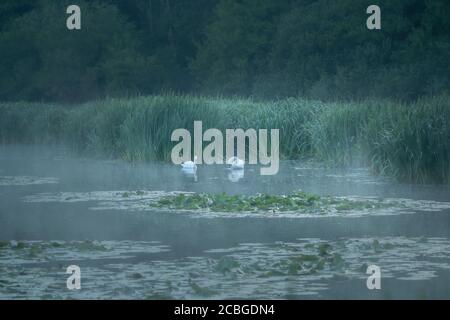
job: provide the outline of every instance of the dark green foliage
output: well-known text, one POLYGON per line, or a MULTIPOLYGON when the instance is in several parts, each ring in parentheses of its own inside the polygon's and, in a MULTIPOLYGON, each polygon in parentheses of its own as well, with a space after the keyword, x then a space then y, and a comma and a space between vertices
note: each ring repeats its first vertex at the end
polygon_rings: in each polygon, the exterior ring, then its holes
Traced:
POLYGON ((381 7, 382 31, 369 31, 366 27, 366 9, 372 2, 364 0, 271 1, 267 0, 254 1, 248 0, 240 1, 222 0, 216 8, 213 21, 207 28, 207 39, 200 47, 192 66, 204 91, 211 93, 221 93, 245 95, 251 94, 264 97, 296 96, 300 95, 324 100, 353 99, 372 97, 383 97, 411 100, 421 96, 448 92, 450 85, 450 23, 447 14, 450 10, 450 3, 444 0, 434 1, 408 0, 383 1, 376 3, 381 7))
POLYGON ((110 0, 81 0, 76 3, 82 8, 82 30, 69 32, 66 27, 66 8, 72 1, 21 0, 0 2, 0 101, 17 101, 79 102, 106 97, 127 97, 142 94, 160 94, 168 91, 191 93, 250 96, 269 99, 299 96, 324 100, 352 100, 371 97, 413 101, 420 97, 448 93, 450 86, 450 21, 448 17, 450 2, 446 0, 388 0, 376 3, 381 7, 382 30, 370 31, 366 29, 366 8, 373 2, 366 0, 239 0, 136 0, 132 1, 110 0))
MULTIPOLYGON (((82 8, 82 29, 77 31, 69 31, 66 27, 66 7, 73 3, 69 1, 38 1, 28 10, 23 10, 5 23, 0 33, 0 100, 16 100, 77 102, 104 96, 124 96, 153 91, 163 86, 165 67, 155 54, 144 51, 144 30, 139 31, 133 23, 109 1, 80 1, 76 3, 82 8)), ((1 4, 0 10, 13 15, 8 6, 1 4)), ((37 1, 27 1, 32 4, 37 1)))

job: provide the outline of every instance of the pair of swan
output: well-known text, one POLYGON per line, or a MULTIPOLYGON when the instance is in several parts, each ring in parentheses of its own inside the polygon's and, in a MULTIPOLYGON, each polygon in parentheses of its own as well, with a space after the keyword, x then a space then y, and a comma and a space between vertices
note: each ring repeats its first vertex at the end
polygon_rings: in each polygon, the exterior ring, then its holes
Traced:
MULTIPOLYGON (((234 156, 229 159, 228 158, 227 165, 231 166, 229 168, 230 171, 228 175, 228 179, 233 182, 237 182, 244 177, 244 171, 245 161, 238 158, 234 156)), ((196 183, 198 179, 196 174, 197 168, 196 162, 197 160, 197 156, 194 156, 194 161, 186 161, 180 164, 182 168, 181 170, 185 176, 193 178, 196 183)))
MULTIPOLYGON (((239 170, 244 169, 245 163, 245 161, 235 156, 234 156, 229 159, 228 158, 227 164, 231 166, 229 167, 232 169, 239 170)), ((182 169, 185 170, 190 170, 195 171, 197 168, 196 162, 197 160, 197 156, 194 156, 194 161, 188 161, 181 163, 182 169)))

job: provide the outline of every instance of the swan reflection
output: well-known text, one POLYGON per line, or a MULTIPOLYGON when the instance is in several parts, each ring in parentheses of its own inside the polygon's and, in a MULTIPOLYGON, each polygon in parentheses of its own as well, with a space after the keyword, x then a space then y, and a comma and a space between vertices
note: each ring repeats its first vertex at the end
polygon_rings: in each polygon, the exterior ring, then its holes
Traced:
POLYGON ((194 182, 197 182, 198 179, 196 171, 197 171, 196 168, 182 168, 181 171, 186 178, 194 180, 194 182))
POLYGON ((228 174, 228 179, 232 182, 238 182, 240 180, 244 177, 244 170, 242 169, 240 170, 230 170, 228 174))

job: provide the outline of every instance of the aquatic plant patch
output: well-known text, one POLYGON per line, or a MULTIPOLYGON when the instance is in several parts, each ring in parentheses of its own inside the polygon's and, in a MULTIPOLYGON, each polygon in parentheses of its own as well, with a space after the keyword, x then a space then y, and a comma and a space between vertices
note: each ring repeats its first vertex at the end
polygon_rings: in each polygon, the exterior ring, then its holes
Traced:
POLYGON ((267 194, 245 195, 230 195, 222 193, 217 194, 199 193, 179 191, 159 191, 135 190, 123 191, 62 192, 54 193, 40 193, 23 197, 22 201, 34 203, 64 203, 68 205, 83 202, 91 202, 90 210, 122 210, 130 212, 136 211, 177 213, 182 214, 188 214, 192 217, 213 218, 259 217, 272 218, 305 218, 328 217, 334 216, 350 218, 371 215, 384 215, 411 214, 417 212, 435 212, 450 209, 450 202, 442 202, 427 200, 417 200, 398 198, 386 198, 351 196, 344 197, 320 196, 300 191, 287 195, 271 195, 267 194))
POLYGON ((86 259, 93 256, 103 259, 123 259, 128 258, 135 253, 144 251, 148 253, 168 252, 168 247, 157 242, 123 241, 119 242, 86 240, 82 241, 32 241, 0 240, 0 261, 3 266, 11 266, 18 263, 25 262, 32 262, 36 263, 52 261, 61 261, 73 259, 86 259), (15 260, 6 259, 9 255, 15 255, 15 260))
POLYGON ((329 212, 343 212, 353 210, 365 210, 385 208, 389 208, 400 204, 393 202, 387 202, 375 199, 359 200, 335 197, 323 197, 313 194, 306 193, 302 191, 298 191, 288 195, 279 195, 259 194, 252 196, 245 195, 209 194, 204 193, 184 194, 165 196, 152 205, 160 208, 173 209, 200 210, 205 209, 218 212, 286 212, 291 211, 309 213, 325 214, 329 212))
POLYGON ((59 179, 55 178, 47 177, 42 177, 20 176, 0 176, 0 186, 24 186, 29 185, 50 184, 55 184, 59 183, 59 179))
POLYGON ((432 238, 383 237, 379 238, 344 238, 331 241, 314 238, 303 238, 288 242, 252 243, 243 243, 233 247, 209 249, 195 256, 172 256, 171 247, 159 242, 123 241, 0 241, 0 299, 157 299, 197 299, 202 298, 225 299, 289 299, 308 296, 325 297, 330 287, 335 295, 337 290, 348 290, 350 284, 364 287, 367 277, 367 265, 376 264, 382 268, 383 283, 408 281, 407 290, 402 290, 400 286, 383 286, 383 292, 394 298, 425 298, 422 284, 432 287, 434 283, 443 281, 441 273, 450 271, 450 242, 444 238, 432 238), (75 291, 67 290, 65 281, 67 276, 65 269, 76 260, 82 269, 82 289, 75 291), (168 256, 160 255, 169 252, 168 256))

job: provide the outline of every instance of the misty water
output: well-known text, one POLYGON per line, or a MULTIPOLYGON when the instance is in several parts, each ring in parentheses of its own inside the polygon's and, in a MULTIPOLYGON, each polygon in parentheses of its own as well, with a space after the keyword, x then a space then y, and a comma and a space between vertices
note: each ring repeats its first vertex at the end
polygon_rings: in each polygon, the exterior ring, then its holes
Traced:
POLYGON ((317 164, 297 161, 281 161, 279 174, 272 176, 260 176, 258 166, 249 166, 242 172, 231 171, 222 166, 199 166, 196 176, 183 174, 179 167, 166 163, 144 163, 132 164, 117 160, 104 160, 74 156, 62 147, 2 146, 0 150, 0 278, 0 299, 10 298, 79 299, 129 298, 140 299, 179 298, 295 299, 340 298, 385 299, 406 298, 425 299, 450 298, 450 187, 444 186, 402 184, 385 177, 374 177, 366 168, 330 169, 317 164), (373 198, 398 201, 402 207, 331 215, 214 213, 202 212, 170 212, 152 208, 147 202, 174 192, 198 192, 238 194, 288 194, 299 189, 315 194, 354 198, 373 198), (81 290, 68 290, 66 269, 70 264, 81 267, 81 290), (369 290, 366 285, 368 265, 378 265, 381 269, 381 290, 369 290))

